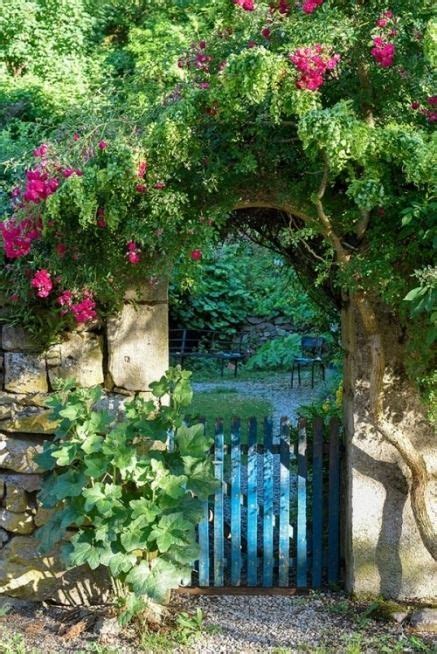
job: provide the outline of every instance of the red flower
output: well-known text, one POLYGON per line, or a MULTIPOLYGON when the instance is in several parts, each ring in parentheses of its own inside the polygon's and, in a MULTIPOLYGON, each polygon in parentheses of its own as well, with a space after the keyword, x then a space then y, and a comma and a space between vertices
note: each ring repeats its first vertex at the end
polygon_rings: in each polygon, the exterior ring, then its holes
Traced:
POLYGON ((41 158, 45 156, 48 150, 48 145, 43 143, 34 150, 33 153, 34 157, 41 158))
POLYGON ((144 177, 147 171, 148 167, 148 165, 146 161, 140 161, 137 171, 137 177, 142 178, 144 177))
POLYGON ((57 243, 55 247, 56 253, 62 258, 64 257, 67 251, 67 246, 63 243, 57 243))
POLYGON ((98 143, 98 147, 100 150, 104 150, 108 147, 108 143, 106 141, 102 140, 98 143))
POLYGON ((135 190, 139 193, 145 193, 147 190, 147 188, 145 184, 140 183, 135 186, 135 190))
POLYGON ((162 190, 166 188, 166 184, 163 182, 162 181, 155 183, 154 186, 155 189, 162 190))
POLYGON ((37 271, 32 279, 31 284, 32 287, 35 288, 37 297, 42 298, 47 298, 53 288, 53 284, 50 273, 46 269, 42 269, 37 271))
POLYGON ((200 249, 196 249, 192 251, 190 256, 193 261, 200 261, 202 258, 202 252, 200 249))

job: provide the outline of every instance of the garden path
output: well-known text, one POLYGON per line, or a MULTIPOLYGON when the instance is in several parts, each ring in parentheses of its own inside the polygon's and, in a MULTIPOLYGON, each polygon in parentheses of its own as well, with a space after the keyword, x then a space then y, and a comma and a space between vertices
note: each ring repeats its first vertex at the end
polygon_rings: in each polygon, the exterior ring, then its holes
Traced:
POLYGON ((330 382, 334 373, 329 368, 326 372, 326 381, 317 381, 312 389, 309 379, 303 378, 301 387, 295 384, 291 390, 289 374, 272 374, 270 379, 251 380, 229 379, 209 381, 193 382, 193 389, 195 393, 211 392, 217 389, 232 389, 245 396, 269 400, 273 406, 273 417, 275 432, 279 427, 280 420, 283 415, 289 417, 294 425, 297 419, 298 409, 324 397, 330 388, 330 382))

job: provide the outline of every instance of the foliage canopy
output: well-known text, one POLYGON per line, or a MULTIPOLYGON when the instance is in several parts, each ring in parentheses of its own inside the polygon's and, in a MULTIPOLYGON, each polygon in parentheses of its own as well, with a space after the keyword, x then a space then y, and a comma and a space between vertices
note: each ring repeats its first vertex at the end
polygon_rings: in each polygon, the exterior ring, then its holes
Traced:
MULTIPOLYGON (((116 308, 127 285, 168 270, 179 256, 189 267, 194 265, 189 253, 213 241, 219 229, 239 227, 246 208, 271 209, 289 218, 274 237, 282 246, 298 253, 311 252, 320 277, 334 275, 334 285, 379 297, 403 320, 412 305, 420 337, 411 340, 415 362, 434 334, 428 330, 436 282, 432 267, 435 242, 435 101, 432 88, 437 26, 429 0, 395 0, 391 2, 332 0, 315 3, 210 1, 86 2, 53 3, 46 0, 3 2, 0 21, 5 24, 0 101, 4 120, 0 139, 7 156, 2 169, 4 191, 17 187, 12 202, 4 195, 5 228, 32 221, 14 237, 30 241, 30 253, 8 259, 2 275, 9 306, 9 320, 46 325, 48 313, 55 326, 77 316, 72 307, 96 301, 101 314, 116 308), (42 174, 29 185, 37 200, 25 200, 23 170, 30 168, 42 174), (40 285, 29 283, 39 269, 51 275, 40 285), (35 159, 28 145, 47 144, 35 159), (346 254, 341 261, 334 262, 339 244, 346 254)), ((275 221, 270 213, 263 226, 275 221)), ((94 305, 84 316, 94 317, 94 305)))

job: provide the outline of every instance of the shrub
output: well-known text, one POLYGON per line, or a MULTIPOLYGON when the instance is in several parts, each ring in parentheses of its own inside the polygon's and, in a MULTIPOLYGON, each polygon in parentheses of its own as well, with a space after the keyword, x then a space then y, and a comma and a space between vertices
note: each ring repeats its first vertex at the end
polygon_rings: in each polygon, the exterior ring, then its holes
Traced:
POLYGON ((286 336, 277 338, 262 345, 252 357, 246 362, 245 370, 275 370, 286 369, 291 370, 294 357, 298 355, 300 351, 301 334, 291 334, 286 336))
POLYGON ((111 576, 127 591, 127 603, 121 619, 127 620, 144 606, 143 598, 163 603, 171 589, 189 578, 198 553, 195 536, 195 527, 201 515, 201 503, 216 487, 209 453, 210 442, 206 436, 202 425, 184 426, 182 416, 191 401, 190 373, 177 367, 150 386, 156 402, 135 398, 126 405, 125 416, 118 420, 97 406, 103 395, 101 388, 79 389, 69 380, 49 401, 54 419, 59 421, 54 441, 45 443, 43 453, 38 456, 38 464, 50 472, 38 497, 45 508, 56 508, 51 520, 39 530, 42 551, 50 551, 54 544, 63 539, 62 554, 70 566, 86 564, 92 569, 102 566, 107 567, 111 576), (162 398, 170 396, 169 406, 163 406, 162 398))

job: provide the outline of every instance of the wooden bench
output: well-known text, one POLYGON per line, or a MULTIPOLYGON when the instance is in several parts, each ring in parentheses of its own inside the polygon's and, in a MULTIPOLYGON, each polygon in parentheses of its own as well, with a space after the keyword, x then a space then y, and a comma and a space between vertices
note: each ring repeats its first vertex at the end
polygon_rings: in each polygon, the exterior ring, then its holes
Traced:
POLYGON ((170 356, 178 361, 183 368, 186 358, 207 359, 215 359, 221 361, 221 376, 223 377, 225 364, 231 362, 234 364, 234 376, 236 377, 238 373, 238 365, 248 354, 247 349, 244 348, 244 335, 242 334, 230 338, 219 332, 207 330, 195 330, 187 328, 170 329, 169 342, 170 356))

